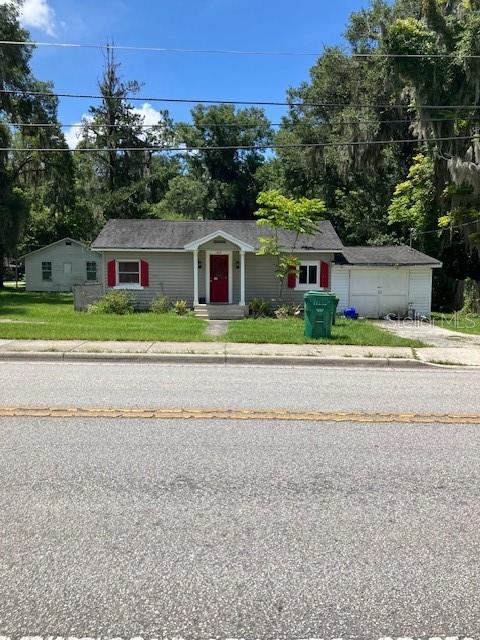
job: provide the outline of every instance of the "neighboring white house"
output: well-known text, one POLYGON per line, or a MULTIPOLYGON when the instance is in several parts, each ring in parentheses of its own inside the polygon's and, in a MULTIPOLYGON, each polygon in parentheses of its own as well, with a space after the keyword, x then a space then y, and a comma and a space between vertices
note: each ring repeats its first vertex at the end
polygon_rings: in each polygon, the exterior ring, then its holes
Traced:
POLYGON ((71 292, 74 285, 90 282, 103 282, 102 256, 94 252, 86 245, 76 240, 70 238, 66 238, 27 254, 22 258, 25 262, 25 282, 27 291, 50 292, 71 292))
POLYGON ((405 315, 410 308, 420 315, 429 316, 431 312, 432 292, 432 279, 433 269, 442 267, 439 261, 409 247, 402 245, 398 246, 368 247, 345 247, 341 256, 337 256, 336 263, 332 269, 332 289, 340 299, 339 312, 348 307, 354 307, 360 315, 369 318, 379 318, 391 313, 405 315))

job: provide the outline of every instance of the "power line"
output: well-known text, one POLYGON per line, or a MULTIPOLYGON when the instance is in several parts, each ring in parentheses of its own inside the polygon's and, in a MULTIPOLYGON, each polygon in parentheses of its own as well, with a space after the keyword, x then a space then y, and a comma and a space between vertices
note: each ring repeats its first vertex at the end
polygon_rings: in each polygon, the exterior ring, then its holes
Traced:
MULTIPOLYGON (((158 97, 137 97, 119 98, 115 96, 107 96, 101 95, 45 92, 22 90, 8 90, 2 89, 0 94, 39 97, 48 97, 97 100, 109 100, 151 103, 151 102, 162 103, 212 104, 241 105, 272 106, 331 108, 382 109, 408 109, 413 107, 412 105, 398 104, 361 104, 293 102, 271 101, 228 100, 172 98, 158 97)), ((419 105, 415 108, 423 109, 438 110, 480 110, 480 105, 419 105)))
POLYGON ((480 223, 480 218, 478 218, 462 224, 440 228, 436 230, 422 231, 418 231, 415 229, 411 229, 414 239, 420 235, 427 235, 436 233, 440 233, 457 229, 463 228, 472 224, 480 223))
POLYGON ((73 149, 69 148, 0 148, 0 152, 54 152, 58 153, 71 152, 93 152, 97 153, 104 152, 122 152, 126 153, 137 152, 181 152, 185 153, 209 151, 255 150, 262 151, 280 149, 292 149, 336 147, 393 145, 400 144, 421 144, 446 141, 463 141, 472 140, 472 136, 461 136, 457 137, 440 137, 421 140, 404 139, 396 140, 383 140, 333 142, 286 144, 241 145, 195 146, 164 147, 160 146, 142 147, 94 148, 83 148, 81 147, 73 149))
MULTIPOLYGON (((84 123, 35 123, 4 121, 0 120, 0 125, 22 128, 83 128, 87 127, 108 128, 112 129, 124 127, 120 124, 98 124, 87 121, 84 123)), ((308 127, 310 123, 269 123, 259 124, 248 123, 244 124, 234 123, 208 123, 204 124, 182 123, 188 126, 207 129, 214 128, 225 128, 240 129, 270 127, 284 127, 288 129, 299 127, 308 127)), ((361 124, 419 124, 421 120, 417 119, 369 120, 360 119, 353 121, 328 122, 312 123, 316 126, 327 127, 349 126, 353 126, 361 124)), ((429 118, 428 123, 456 122, 457 118, 429 118)), ((162 124, 148 124, 140 123, 134 127, 144 129, 157 128, 162 124)), ((475 117, 480 119, 480 115, 475 117)))
MULTIPOLYGON (((192 54, 257 56, 290 57, 321 57, 326 52, 255 50, 182 48, 168 47, 138 46, 118 45, 110 44, 66 43, 31 41, 14 41, 2 40, 0 45, 62 48, 81 49, 94 49, 99 50, 108 49, 120 51, 192 54)), ((426 54, 422 53, 404 54, 384 53, 377 51, 364 53, 352 52, 345 52, 347 56, 359 59, 380 58, 393 59, 397 58, 412 59, 433 58, 468 59, 475 60, 480 59, 480 55, 460 55, 449 53, 426 54)))

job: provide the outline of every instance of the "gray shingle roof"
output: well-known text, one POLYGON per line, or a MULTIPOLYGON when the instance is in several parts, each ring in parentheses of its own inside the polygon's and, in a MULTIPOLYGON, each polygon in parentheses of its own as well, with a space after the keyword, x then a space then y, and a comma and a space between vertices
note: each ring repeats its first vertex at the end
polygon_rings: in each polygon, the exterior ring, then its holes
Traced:
POLYGON ((441 266, 441 262, 419 251, 404 245, 397 246, 365 247, 345 247, 343 251, 343 255, 347 264, 358 265, 366 265, 389 266, 395 265, 414 266, 441 266))
MULTIPOLYGON (((186 245, 216 232, 222 231, 258 249, 259 245, 259 237, 269 235, 269 227, 259 227, 255 221, 214 220, 200 221, 174 221, 145 219, 141 220, 121 219, 109 220, 92 245, 92 249, 96 250, 107 249, 182 249, 186 245)), ((319 250, 342 251, 343 244, 329 221, 321 221, 318 227, 318 233, 313 236, 301 236, 297 243, 297 250, 319 250)), ((280 233, 280 241, 285 246, 291 246, 294 234, 289 232, 280 233)))

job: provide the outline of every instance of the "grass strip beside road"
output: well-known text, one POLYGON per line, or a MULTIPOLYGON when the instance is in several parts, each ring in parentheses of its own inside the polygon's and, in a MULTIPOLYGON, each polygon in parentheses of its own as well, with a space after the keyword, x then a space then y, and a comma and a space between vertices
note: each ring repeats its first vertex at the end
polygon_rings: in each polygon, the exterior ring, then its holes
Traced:
POLYGON ((307 344, 327 344, 367 346, 403 347, 420 348, 426 346, 422 341, 402 338, 380 328, 366 320, 360 320, 354 321, 339 317, 336 324, 332 328, 332 336, 328 339, 309 339, 304 337, 304 321, 299 318, 291 318, 283 320, 279 320, 268 318, 230 321, 227 333, 224 337, 226 342, 243 343, 307 344))
POLYGON ((260 410, 188 409, 181 408, 175 409, 110 408, 28 407, 0 407, 0 418, 55 418, 78 419, 83 418, 106 419, 146 419, 191 420, 265 421, 332 422, 381 424, 471 424, 480 425, 480 414, 412 413, 350 412, 299 412, 284 410, 260 410))
POLYGON ((473 335, 480 335, 480 315, 474 314, 464 314, 459 312, 451 313, 444 313, 436 312, 432 314, 432 323, 437 327, 446 329, 454 332, 458 332, 473 335))

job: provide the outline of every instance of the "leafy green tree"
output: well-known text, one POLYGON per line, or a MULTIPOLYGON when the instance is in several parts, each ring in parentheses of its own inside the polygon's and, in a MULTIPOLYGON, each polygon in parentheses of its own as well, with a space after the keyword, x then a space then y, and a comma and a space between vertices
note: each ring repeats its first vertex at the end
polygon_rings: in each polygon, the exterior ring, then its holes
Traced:
POLYGON ((203 182, 188 175, 181 175, 173 178, 169 183, 168 188, 163 199, 157 204, 152 207, 152 213, 161 218, 166 219, 206 219, 210 218, 214 208, 214 204, 209 199, 208 188, 203 182))
POLYGON ((263 111, 256 108, 236 109, 231 105, 216 105, 209 107, 198 105, 192 111, 192 124, 180 124, 177 129, 178 140, 190 147, 221 147, 214 150, 196 151, 188 154, 185 162, 192 177, 204 183, 208 189, 208 200, 214 204, 212 216, 216 218, 247 219, 253 217, 256 199, 260 189, 257 180, 257 172, 267 159, 264 150, 249 149, 244 147, 263 146, 271 144, 272 134, 270 125, 263 111))
MULTIPOLYGON (((275 141, 282 145, 298 145, 316 143, 323 146, 281 148, 278 153, 284 168, 285 192, 293 196, 320 197, 326 202, 328 214, 345 242, 352 244, 377 244, 396 241, 392 229, 388 224, 387 212, 392 192, 404 175, 406 162, 411 155, 415 143, 406 123, 399 122, 398 112, 388 106, 374 107, 394 103, 392 87, 385 83, 385 60, 379 56, 371 59, 368 64, 345 54, 339 48, 329 48, 319 59, 310 72, 310 82, 289 91, 288 97, 293 104, 275 141), (366 141, 405 139, 412 137, 412 145, 366 145, 366 141), (365 103, 373 105, 369 109, 352 106, 365 103), (344 106, 331 108, 331 104, 344 106), (349 146, 347 140, 356 143, 349 146)), ((366 37, 355 34, 359 41, 351 40, 352 49, 368 50, 370 40, 383 31, 385 26, 378 26, 366 37)))
POLYGON ((276 276, 279 280, 279 296, 282 300, 285 280, 290 272, 299 268, 299 261, 294 254, 300 235, 314 235, 318 230, 318 223, 325 212, 325 206, 323 202, 317 199, 301 198, 297 199, 289 198, 283 195, 279 191, 271 190, 259 194, 257 201, 259 208, 255 213, 258 225, 268 227, 271 231, 271 235, 260 237, 260 248, 256 255, 273 256, 277 259, 276 276), (288 246, 283 246, 279 234, 283 231, 289 232, 293 242, 288 246))
MULTIPOLYGON (((0 288, 3 287, 4 261, 16 253, 16 249, 28 212, 28 205, 16 183, 18 168, 13 168, 10 154, 4 150, 9 148, 12 142, 10 127, 1 121, 22 119, 29 116, 35 101, 12 94, 0 94, 0 288)), ((5 91, 22 91, 30 89, 35 82, 29 66, 33 48, 25 44, 17 46, 0 45, 0 88, 5 91)), ((0 5, 0 40, 22 42, 27 42, 30 34, 20 27, 17 4, 10 3, 0 5)))
POLYGON ((53 88, 51 84, 36 81, 31 89, 45 95, 35 97, 30 106, 30 113, 14 139, 14 146, 22 151, 11 154, 11 163, 17 183, 29 205, 29 213, 19 250, 25 252, 57 240, 67 235, 84 240, 84 234, 79 235, 79 225, 77 221, 80 217, 75 196, 75 170, 73 157, 67 146, 63 132, 57 118, 58 100, 52 92, 53 88), (34 124, 44 124, 46 127, 30 126, 30 121, 34 124), (54 152, 43 152, 42 148, 52 148, 54 152))
POLYGON ((407 179, 397 185, 389 209, 389 223, 400 225, 404 238, 411 231, 416 233, 420 245, 425 249, 424 242, 425 237, 424 232, 432 228, 436 221, 434 177, 434 164, 430 157, 423 154, 418 154, 413 158, 413 162, 409 170, 407 179))

